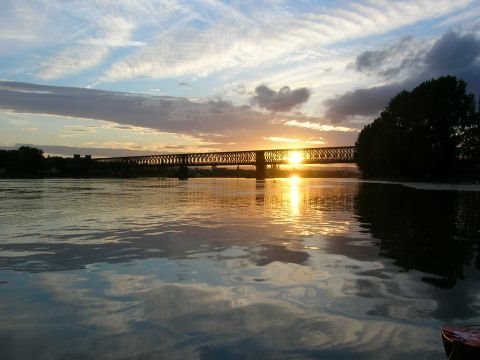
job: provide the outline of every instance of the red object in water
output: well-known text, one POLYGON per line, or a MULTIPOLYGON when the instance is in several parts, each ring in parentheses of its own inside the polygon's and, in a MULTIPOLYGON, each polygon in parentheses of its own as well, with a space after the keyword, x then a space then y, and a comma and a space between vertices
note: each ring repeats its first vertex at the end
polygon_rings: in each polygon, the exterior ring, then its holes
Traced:
POLYGON ((480 328, 476 327, 443 325, 441 330, 442 338, 448 359, 480 359, 480 328))

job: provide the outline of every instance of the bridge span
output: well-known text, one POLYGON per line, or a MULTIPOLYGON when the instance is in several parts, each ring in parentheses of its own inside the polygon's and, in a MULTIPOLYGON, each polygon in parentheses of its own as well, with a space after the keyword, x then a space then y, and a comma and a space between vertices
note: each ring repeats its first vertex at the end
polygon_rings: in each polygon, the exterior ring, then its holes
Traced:
POLYGON ((265 179, 265 169, 267 165, 273 165, 290 164, 289 160, 293 154, 297 154, 301 164, 322 164, 345 163, 354 163, 354 146, 343 146, 341 147, 324 147, 293 149, 260 150, 202 153, 172 154, 139 156, 100 158, 94 160, 101 163, 132 166, 179 167, 178 175, 180 179, 188 179, 188 166, 196 167, 201 166, 244 165, 252 165, 256 167, 256 179, 265 179))

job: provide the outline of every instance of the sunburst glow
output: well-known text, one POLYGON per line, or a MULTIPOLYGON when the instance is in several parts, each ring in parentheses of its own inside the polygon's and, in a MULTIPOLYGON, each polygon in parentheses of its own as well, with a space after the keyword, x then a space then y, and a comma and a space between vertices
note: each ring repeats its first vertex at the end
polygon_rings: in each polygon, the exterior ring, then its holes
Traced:
POLYGON ((293 165, 297 165, 301 163, 302 163, 303 159, 302 153, 299 151, 293 151, 288 153, 288 163, 293 165))

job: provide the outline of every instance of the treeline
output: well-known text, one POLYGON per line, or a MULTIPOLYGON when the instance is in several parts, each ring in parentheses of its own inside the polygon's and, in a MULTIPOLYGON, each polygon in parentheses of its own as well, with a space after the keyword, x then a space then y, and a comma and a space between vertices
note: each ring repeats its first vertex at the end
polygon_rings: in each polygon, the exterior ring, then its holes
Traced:
POLYGON ((41 171, 44 165, 44 159, 42 150, 26 146, 22 146, 17 150, 0 150, 0 173, 7 174, 18 174, 33 175, 41 171))
POLYGON ((94 160, 88 155, 84 156, 76 155, 72 158, 66 158, 58 156, 44 156, 43 150, 28 146, 23 146, 16 150, 0 150, 0 177, 9 178, 27 178, 60 177, 123 177, 156 176, 173 177, 177 176, 177 169, 173 168, 143 167, 128 166, 124 164, 111 164, 101 163, 94 160))
POLYGON ((44 157, 43 150, 28 146, 22 146, 17 150, 0 150, 0 176, 7 177, 32 177, 55 176, 87 176, 93 174, 97 167, 94 161, 89 157, 84 157, 76 156, 73 158, 66 158, 55 156, 44 157))
POLYGON ((480 174, 480 113, 476 111, 475 96, 466 90, 467 83, 452 76, 447 76, 424 82, 411 91, 403 91, 396 95, 377 119, 363 128, 357 139, 355 155, 357 164, 365 177, 437 180, 459 178, 478 178, 480 174))
POLYGON ((98 162, 92 159, 90 155, 84 156, 76 155, 70 158, 66 158, 58 156, 44 156, 43 150, 28 146, 23 146, 16 150, 0 150, 0 177, 9 178, 32 178, 55 177, 127 177, 150 176, 157 176, 172 177, 177 176, 177 169, 173 168, 136 167, 132 167, 121 164, 107 164, 98 162))

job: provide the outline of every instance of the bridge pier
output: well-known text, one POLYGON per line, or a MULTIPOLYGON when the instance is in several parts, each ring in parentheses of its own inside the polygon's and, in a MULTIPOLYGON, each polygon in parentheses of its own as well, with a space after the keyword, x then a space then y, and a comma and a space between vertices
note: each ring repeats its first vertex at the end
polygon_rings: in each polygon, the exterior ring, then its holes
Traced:
POLYGON ((187 156, 183 154, 181 156, 180 154, 181 163, 180 167, 178 169, 177 175, 179 180, 188 180, 189 175, 189 171, 187 165, 187 156))
POLYGON ((256 151, 256 165, 255 163, 256 169, 256 179, 259 180, 263 180, 266 178, 265 151, 256 151))
POLYGON ((189 174, 189 170, 187 166, 186 166, 183 165, 178 168, 177 175, 179 180, 188 180, 189 174))

